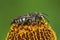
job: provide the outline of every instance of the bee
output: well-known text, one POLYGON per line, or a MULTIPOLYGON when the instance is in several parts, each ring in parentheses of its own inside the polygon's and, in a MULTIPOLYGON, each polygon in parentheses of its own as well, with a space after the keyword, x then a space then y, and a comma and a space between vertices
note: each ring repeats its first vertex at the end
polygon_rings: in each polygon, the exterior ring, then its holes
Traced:
POLYGON ((53 29, 51 27, 47 22, 45 19, 47 18, 42 13, 34 12, 33 13, 29 13, 30 14, 24 15, 24 16, 19 16, 19 17, 13 19, 12 23, 13 25, 11 25, 10 31, 8 33, 6 40, 57 40, 56 35, 53 29), (17 23, 17 24, 14 24, 14 23, 17 23), (27 24, 26 23, 27 23, 27 24), (26 24, 26 25, 25 24, 26 24), (29 25, 30 24, 30 25, 29 25))
POLYGON ((30 13, 24 16, 21 16, 14 19, 12 20, 14 21, 10 24, 17 23, 22 24, 35 22, 36 23, 38 23, 38 21, 43 19, 44 18, 46 17, 41 13, 30 13))

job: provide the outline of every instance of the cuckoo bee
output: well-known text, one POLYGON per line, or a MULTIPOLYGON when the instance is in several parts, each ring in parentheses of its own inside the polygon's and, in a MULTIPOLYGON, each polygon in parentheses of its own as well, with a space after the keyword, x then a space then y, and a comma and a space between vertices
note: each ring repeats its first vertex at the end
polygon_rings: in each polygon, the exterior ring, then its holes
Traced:
POLYGON ((21 16, 14 19, 13 20, 12 24, 15 23, 17 23, 22 24, 35 22, 36 23, 43 18, 45 18, 43 14, 41 13, 31 13, 24 16, 21 16))

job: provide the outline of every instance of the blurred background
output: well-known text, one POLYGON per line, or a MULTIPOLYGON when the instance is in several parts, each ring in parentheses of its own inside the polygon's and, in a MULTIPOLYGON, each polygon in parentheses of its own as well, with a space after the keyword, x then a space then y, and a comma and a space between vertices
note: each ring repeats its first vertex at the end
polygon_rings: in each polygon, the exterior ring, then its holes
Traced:
POLYGON ((8 32, 9 32, 10 28, 10 24, 14 18, 22 15, 25 15, 29 12, 37 11, 38 12, 42 12, 48 15, 49 16, 45 16, 48 18, 49 22, 49 23, 52 27, 56 33, 58 40, 60 40, 60 0, 0 0, 0 40, 5 40, 6 37, 8 32))

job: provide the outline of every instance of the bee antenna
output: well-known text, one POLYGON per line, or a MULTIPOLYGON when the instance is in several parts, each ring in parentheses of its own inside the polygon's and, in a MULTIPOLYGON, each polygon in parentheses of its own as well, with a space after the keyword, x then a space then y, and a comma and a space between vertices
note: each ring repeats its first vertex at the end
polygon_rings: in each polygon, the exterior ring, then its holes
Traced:
POLYGON ((41 14, 48 16, 47 14, 43 13, 41 14))
POLYGON ((49 23, 49 20, 43 15, 49 16, 47 14, 43 13, 40 15, 43 16, 49 23))
POLYGON ((48 22, 50 21, 44 16, 43 16, 47 21, 48 22))

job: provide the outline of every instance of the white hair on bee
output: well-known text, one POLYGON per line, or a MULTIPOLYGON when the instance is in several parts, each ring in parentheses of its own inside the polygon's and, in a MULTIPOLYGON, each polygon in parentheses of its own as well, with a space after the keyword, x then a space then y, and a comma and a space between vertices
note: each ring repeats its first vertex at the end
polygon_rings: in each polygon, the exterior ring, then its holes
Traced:
POLYGON ((19 19, 20 22, 23 20, 19 19))

